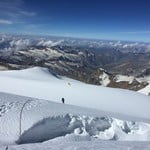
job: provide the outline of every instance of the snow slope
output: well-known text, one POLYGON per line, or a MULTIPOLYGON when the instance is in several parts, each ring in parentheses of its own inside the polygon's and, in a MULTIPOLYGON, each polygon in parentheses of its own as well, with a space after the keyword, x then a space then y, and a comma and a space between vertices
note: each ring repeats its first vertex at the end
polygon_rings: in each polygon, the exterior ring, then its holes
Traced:
MULTIPOLYGON (((42 100, 26 97, 3 93, 0 93, 0 141, 1 145, 16 143, 22 144, 27 143, 43 142, 44 141, 56 138, 59 142, 61 139, 67 141, 95 141, 96 139, 107 140, 140 141, 150 141, 150 124, 146 123, 131 121, 127 121, 118 119, 111 117, 111 114, 108 116, 107 112, 103 112, 98 110, 68 105, 42 100)), ((123 115, 121 119, 124 119, 123 115)))
POLYGON ((146 95, 149 95, 150 97, 150 82, 149 85, 148 85, 144 88, 138 91, 138 92, 142 93, 146 95))
POLYGON ((148 81, 149 85, 148 85, 144 88, 138 91, 139 92, 146 95, 150 95, 150 76, 146 76, 143 78, 138 79, 141 81, 148 81))
POLYGON ((54 74, 54 73, 50 72, 45 68, 37 67, 18 71, 0 71, 0 83, 4 86, 0 86, 0 91, 5 92, 12 93, 20 95, 27 96, 44 99, 51 100, 56 102, 60 102, 62 97, 64 97, 67 104, 75 105, 79 106, 88 107, 109 112, 117 113, 134 117, 141 118, 141 120, 149 122, 150 120, 150 108, 149 110, 150 102, 150 97, 143 95, 139 93, 126 90, 109 88, 87 84, 54 74))
MULTIPOLYGON (((66 137, 65 139, 61 139, 53 141, 49 141, 48 143, 44 143, 30 144, 16 145, 8 146, 8 150, 149 150, 150 148, 150 142, 137 142, 119 141, 99 141, 101 140, 93 141, 78 141, 72 140, 66 141, 66 137)), ((6 148, 6 146, 0 146, 0 150, 5 150, 6 148)))

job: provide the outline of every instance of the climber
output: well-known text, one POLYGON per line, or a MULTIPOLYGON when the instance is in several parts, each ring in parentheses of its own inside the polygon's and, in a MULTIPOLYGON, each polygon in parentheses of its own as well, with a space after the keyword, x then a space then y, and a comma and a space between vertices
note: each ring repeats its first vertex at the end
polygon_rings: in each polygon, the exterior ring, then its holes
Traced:
POLYGON ((62 103, 64 104, 65 103, 65 99, 63 97, 62 99, 62 103))

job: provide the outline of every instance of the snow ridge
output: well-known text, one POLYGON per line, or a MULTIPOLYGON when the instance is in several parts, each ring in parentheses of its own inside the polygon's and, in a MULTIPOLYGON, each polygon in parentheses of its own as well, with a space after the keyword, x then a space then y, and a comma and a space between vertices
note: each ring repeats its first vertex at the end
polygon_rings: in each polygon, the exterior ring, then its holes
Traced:
POLYGON ((30 143, 34 143, 41 142, 56 138, 58 137, 71 135, 75 137, 83 137, 86 139, 90 138, 94 138, 104 140, 117 140, 138 141, 136 140, 143 141, 149 141, 150 135, 150 124, 133 122, 134 121, 127 121, 119 120, 114 118, 106 117, 92 117, 75 115, 69 114, 65 114, 67 115, 45 118, 35 124, 29 129, 23 133, 17 142, 19 144, 30 143))

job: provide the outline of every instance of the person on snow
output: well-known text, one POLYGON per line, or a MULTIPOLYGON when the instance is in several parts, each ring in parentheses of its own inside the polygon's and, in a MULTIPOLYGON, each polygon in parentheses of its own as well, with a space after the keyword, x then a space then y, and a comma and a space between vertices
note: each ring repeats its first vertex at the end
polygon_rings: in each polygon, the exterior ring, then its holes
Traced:
POLYGON ((62 99, 62 103, 64 104, 65 103, 65 99, 63 97, 62 99))

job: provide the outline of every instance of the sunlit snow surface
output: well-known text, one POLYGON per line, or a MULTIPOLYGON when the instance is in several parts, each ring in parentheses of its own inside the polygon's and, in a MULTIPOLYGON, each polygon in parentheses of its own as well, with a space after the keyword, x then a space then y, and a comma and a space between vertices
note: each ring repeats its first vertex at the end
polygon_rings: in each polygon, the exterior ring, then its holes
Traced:
POLYGON ((98 86, 86 84, 81 82, 64 77, 56 75, 44 68, 36 67, 28 69, 19 71, 4 71, 0 72, 0 82, 2 86, 0 86, 0 91, 3 92, 11 93, 26 96, 44 99, 53 101, 57 102, 61 102, 61 97, 65 98, 66 103, 68 104, 86 107, 112 112, 137 117, 145 119, 150 119, 150 108, 149 110, 150 102, 150 97, 134 92, 128 90, 116 89, 98 86))
MULTIPOLYGON (((57 103, 43 100, 40 100, 32 98, 13 95, 12 94, 0 93, 0 143, 6 144, 15 143, 21 144, 28 143, 32 143, 41 142, 56 138, 63 136, 71 138, 76 139, 80 141, 87 141, 95 139, 104 140, 139 141, 149 141, 150 137, 150 124, 141 122, 131 121, 126 121, 123 115, 118 115, 122 119, 115 119, 112 114, 93 109, 85 108, 64 104, 57 103), (21 118, 20 117, 20 113, 23 106, 24 107, 21 118), (21 132, 19 131, 21 127, 21 132), (20 118, 21 120, 21 125, 20 122, 20 118)), ((134 120, 134 119, 135 118, 128 118, 134 120)))
POLYGON ((115 89, 85 84, 74 80, 59 76, 49 72, 47 69, 37 67, 25 70, 17 71, 8 71, 0 72, 0 80, 1 84, 0 89, 0 113, 0 149, 5 149, 6 145, 13 144, 35 143, 39 142, 43 142, 45 143, 9 146, 9 149, 56 149, 109 149, 133 149, 138 150, 142 149, 146 150, 150 149, 150 112, 149 108, 150 104, 150 100, 148 96, 126 90, 115 89), (29 96, 25 97, 4 93, 1 92, 16 93, 14 94, 29 96), (67 104, 61 104, 61 97, 65 98, 67 104), (24 105, 21 118, 21 123, 20 120, 20 113, 24 105), (100 141, 102 140, 112 140, 110 141, 100 141), (43 100, 41 99, 46 99, 49 101, 43 100), (134 141, 141 141, 139 142, 132 142, 134 141), (142 141, 148 141, 146 142, 140 142, 142 141))

